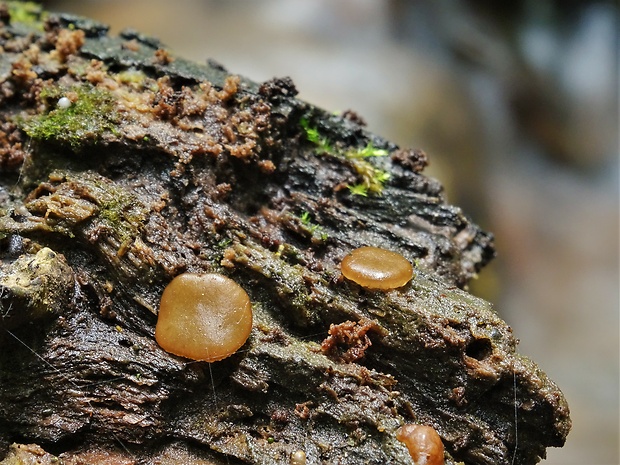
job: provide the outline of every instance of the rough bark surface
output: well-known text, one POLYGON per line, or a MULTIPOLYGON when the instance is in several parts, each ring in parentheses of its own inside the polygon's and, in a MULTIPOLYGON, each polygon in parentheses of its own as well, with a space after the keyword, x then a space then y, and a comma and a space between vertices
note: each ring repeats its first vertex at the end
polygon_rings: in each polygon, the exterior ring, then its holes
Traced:
POLYGON ((230 74, 218 64, 198 65, 168 54, 157 41, 129 30, 111 38, 105 26, 81 18, 42 14, 35 6, 0 2, 0 243, 0 440, 2 463, 100 463, 267 464, 288 463, 293 452, 305 450, 307 463, 362 464, 412 463, 405 445, 395 439, 395 430, 405 422, 434 426, 445 444, 447 464, 532 464, 544 457, 546 446, 562 446, 570 427, 568 407, 560 390, 532 361, 515 353, 516 339, 488 303, 465 292, 466 283, 494 256, 493 239, 442 197, 442 185, 422 174, 427 155, 418 150, 404 150, 365 131, 354 114, 332 115, 296 99, 294 85, 286 78, 258 84, 230 74), (160 294, 173 277, 185 271, 223 273, 238 282, 252 298, 255 319, 250 339, 235 355, 217 363, 192 362, 166 353, 155 343, 154 332, 160 294), (366 244, 398 251, 415 264, 415 278, 401 290, 368 291, 342 277, 338 264, 349 251, 366 244))

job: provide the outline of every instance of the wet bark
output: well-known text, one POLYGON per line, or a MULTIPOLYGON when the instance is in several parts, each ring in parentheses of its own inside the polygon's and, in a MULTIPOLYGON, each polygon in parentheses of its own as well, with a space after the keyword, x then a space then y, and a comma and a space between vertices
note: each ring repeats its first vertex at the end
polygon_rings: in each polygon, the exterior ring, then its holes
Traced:
POLYGON ((427 158, 421 150, 405 150, 366 131, 352 112, 335 116, 297 99, 294 85, 286 78, 258 84, 230 74, 215 62, 203 66, 169 55, 156 40, 131 31, 110 38, 104 26, 81 18, 41 15, 35 8, 25 15, 12 3, 1 6, 0 65, 0 313, 0 442, 7 465, 35 456, 42 462, 126 463, 288 463, 293 451, 304 450, 309 463, 411 463, 406 447, 395 438, 395 430, 405 422, 433 425, 445 443, 447 464, 532 464, 544 456, 546 446, 562 446, 571 424, 561 391, 532 361, 515 353, 516 339, 488 303, 465 292, 467 282, 494 256, 493 239, 456 208, 445 203, 440 183, 422 174, 427 158), (183 272, 221 272, 238 282, 253 299, 254 321, 251 337, 238 353, 218 363, 193 362, 164 352, 153 339, 160 295, 171 278, 183 272), (403 288, 385 292, 365 289, 342 278, 338 264, 349 251, 366 244, 398 251, 415 264, 415 278, 403 288), (329 339, 330 326, 349 337, 329 339))

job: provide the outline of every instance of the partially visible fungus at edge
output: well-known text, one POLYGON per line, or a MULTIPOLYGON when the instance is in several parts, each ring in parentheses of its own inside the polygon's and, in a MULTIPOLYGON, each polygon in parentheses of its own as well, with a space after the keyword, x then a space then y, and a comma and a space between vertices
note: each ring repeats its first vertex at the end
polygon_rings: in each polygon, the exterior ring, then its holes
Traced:
POLYGON ((405 424, 396 431, 396 439, 404 443, 408 449, 412 459, 416 465, 444 465, 444 447, 441 439, 435 429, 429 426, 416 424, 405 424))
POLYGON ((165 350, 173 354, 195 360, 213 362, 221 360, 235 353, 248 340, 252 327, 252 311, 250 299, 244 289, 231 279, 219 274, 200 274, 184 273, 174 278, 164 290, 161 300, 155 334, 156 341, 165 350))
POLYGON ((354 250, 341 261, 341 271, 344 277, 358 284, 363 287, 370 289, 388 290, 401 287, 408 283, 413 277, 413 268, 410 262, 404 257, 398 253, 376 247, 366 246, 354 250))

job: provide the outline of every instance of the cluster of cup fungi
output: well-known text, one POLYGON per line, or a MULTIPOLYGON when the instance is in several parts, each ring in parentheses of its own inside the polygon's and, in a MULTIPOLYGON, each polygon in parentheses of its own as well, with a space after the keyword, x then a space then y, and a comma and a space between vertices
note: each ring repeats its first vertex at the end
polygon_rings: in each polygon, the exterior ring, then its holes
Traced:
MULTIPOLYGON (((217 362, 234 354, 245 344, 252 330, 252 305, 247 292, 237 283, 224 275, 213 273, 204 274, 184 273, 175 277, 168 285, 162 294, 155 334, 157 343, 167 352, 189 359, 210 362, 217 362)), ((367 289, 387 291, 405 286, 413 277, 413 268, 410 262, 399 253, 380 248, 367 246, 355 249, 341 261, 341 272, 345 278, 367 289)), ((406 424, 397 429, 396 439, 404 443, 416 465, 444 465, 444 446, 438 434, 430 425, 406 424)), ((306 465, 306 453, 302 450, 297 450, 290 457, 290 465, 306 465)))

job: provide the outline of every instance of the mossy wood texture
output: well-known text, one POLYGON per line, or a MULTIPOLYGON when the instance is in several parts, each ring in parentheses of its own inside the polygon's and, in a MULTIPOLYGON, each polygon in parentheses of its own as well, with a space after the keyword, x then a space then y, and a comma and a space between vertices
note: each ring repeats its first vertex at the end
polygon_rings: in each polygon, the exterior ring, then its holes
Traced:
POLYGON ((277 79, 259 85, 233 75, 215 63, 200 66, 169 55, 156 40, 128 31, 110 38, 104 26, 81 18, 42 14, 35 6, 0 2, 0 305, 0 441, 3 456, 11 446, 5 465, 31 457, 50 464, 60 455, 64 463, 139 463, 282 464, 301 449, 308 464, 411 464, 407 449, 394 435, 404 422, 434 426, 446 447, 446 464, 534 464, 549 446, 562 446, 571 424, 563 394, 532 361, 517 354, 513 334, 488 303, 463 291, 467 283, 494 255, 492 237, 444 200, 440 183, 421 174, 427 159, 422 151, 402 149, 365 131, 354 114, 332 115, 297 99, 290 79, 277 79), (225 274, 245 289, 251 298, 255 322, 248 342, 233 356, 216 363, 193 362, 164 352, 153 339, 159 300, 165 286, 181 272, 225 274), (338 264, 354 249, 369 245, 396 251, 416 265, 413 279, 400 289, 384 291, 367 290, 343 278, 338 264))

